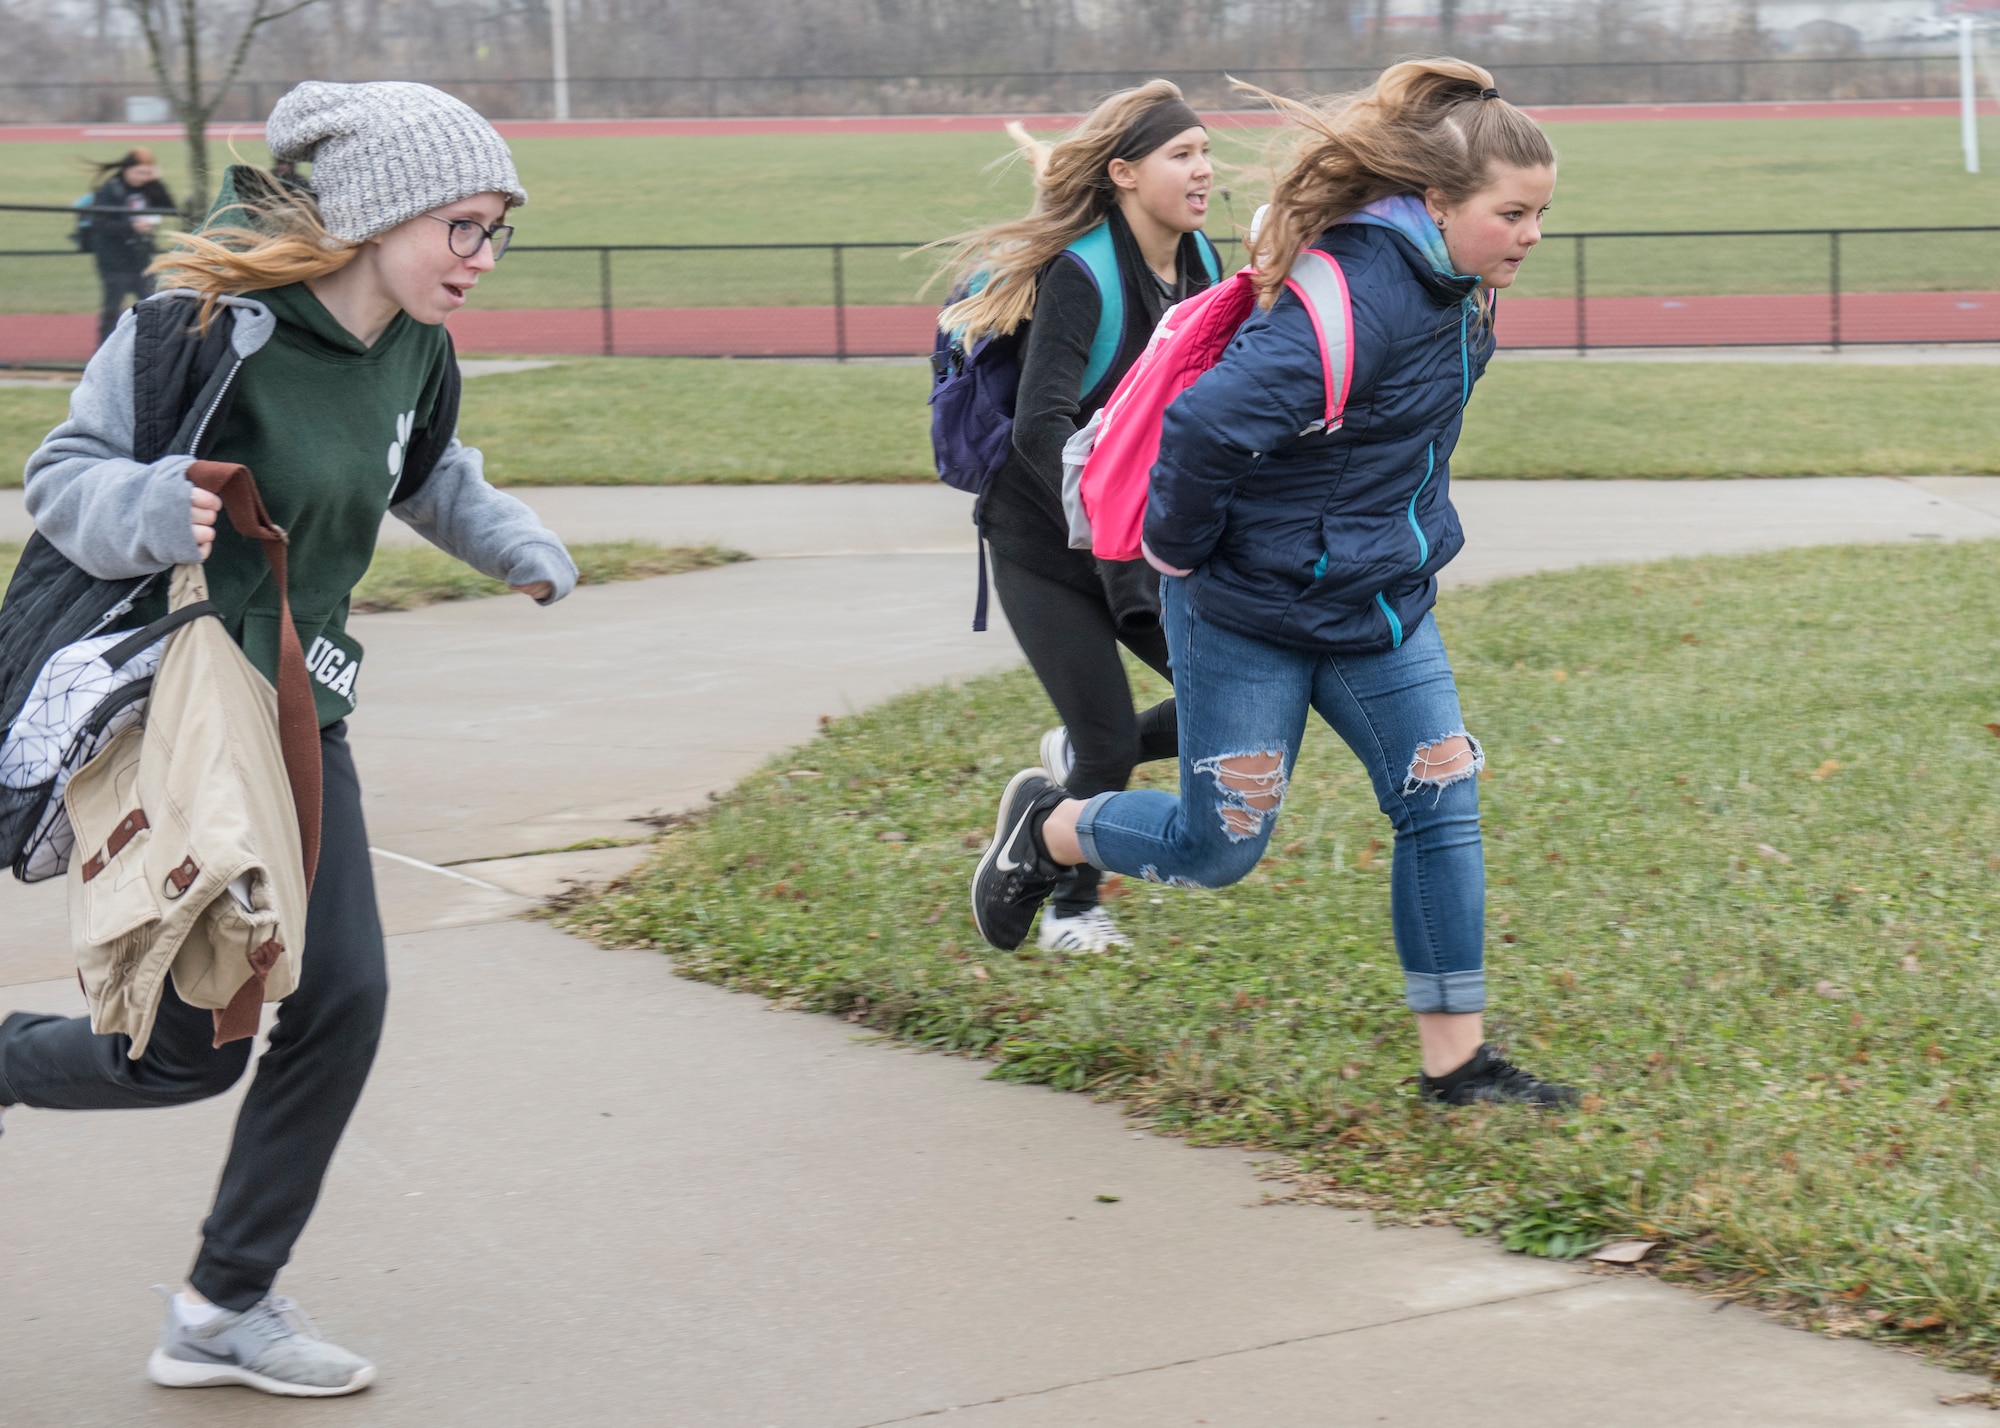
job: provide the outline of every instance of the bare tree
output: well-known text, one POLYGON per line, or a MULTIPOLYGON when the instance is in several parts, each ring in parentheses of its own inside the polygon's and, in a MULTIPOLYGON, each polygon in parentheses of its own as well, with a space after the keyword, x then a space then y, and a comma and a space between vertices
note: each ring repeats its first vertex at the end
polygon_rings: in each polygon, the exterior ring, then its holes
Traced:
POLYGON ((224 25, 216 0, 123 0, 142 28, 152 69, 187 136, 190 179, 183 208, 191 224, 206 215, 212 176, 206 134, 208 123, 240 73, 254 39, 264 26, 318 2, 314 0, 254 0, 212 85, 204 76, 205 39, 224 25))

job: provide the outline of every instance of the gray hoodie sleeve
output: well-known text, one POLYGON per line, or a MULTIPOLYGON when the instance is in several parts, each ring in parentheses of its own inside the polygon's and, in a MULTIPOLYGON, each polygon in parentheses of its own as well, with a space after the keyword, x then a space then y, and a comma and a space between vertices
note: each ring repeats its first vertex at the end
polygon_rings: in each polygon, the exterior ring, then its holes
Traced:
POLYGON ((563 543, 525 503, 489 485, 484 478, 482 453, 454 438, 417 494, 391 508, 391 512, 431 543, 488 576, 516 586, 548 581, 553 590, 545 605, 564 598, 576 586, 577 570, 563 543))
POLYGON ((68 418, 45 438, 25 464, 25 505, 38 531, 73 563, 100 579, 124 579, 201 559, 191 520, 192 486, 185 477, 193 457, 169 456, 148 465, 132 459, 134 316, 128 311, 89 363, 70 400, 68 418))

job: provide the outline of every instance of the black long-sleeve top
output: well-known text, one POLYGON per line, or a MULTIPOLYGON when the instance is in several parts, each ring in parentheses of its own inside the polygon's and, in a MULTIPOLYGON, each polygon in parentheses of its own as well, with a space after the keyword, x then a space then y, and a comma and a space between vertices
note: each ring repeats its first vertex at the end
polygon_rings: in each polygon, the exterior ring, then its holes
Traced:
MULTIPOLYGON (((156 251, 153 229, 137 227, 132 219, 105 212, 90 213, 91 246, 101 268, 116 271, 143 269, 151 261, 156 251)), ((101 208, 171 209, 173 200, 165 184, 157 179, 137 189, 127 184, 121 174, 113 174, 93 194, 93 206, 101 208)))
POLYGON ((1110 221, 1125 292, 1126 331, 1111 369, 1090 393, 1079 391, 1103 306, 1095 281, 1081 263, 1061 256, 1039 274, 1036 306, 1022 336, 1021 371, 1013 431, 1013 454, 995 475, 982 505, 981 524, 996 556, 1028 570, 1103 595, 1121 628, 1142 628, 1158 622, 1157 579, 1143 561, 1107 562, 1068 547, 1068 526, 1062 503, 1062 450, 1067 441, 1106 402, 1142 351, 1165 308, 1206 286, 1206 273, 1192 234, 1184 236, 1177 260, 1177 281, 1170 287, 1148 268, 1123 217, 1114 208, 1110 221))

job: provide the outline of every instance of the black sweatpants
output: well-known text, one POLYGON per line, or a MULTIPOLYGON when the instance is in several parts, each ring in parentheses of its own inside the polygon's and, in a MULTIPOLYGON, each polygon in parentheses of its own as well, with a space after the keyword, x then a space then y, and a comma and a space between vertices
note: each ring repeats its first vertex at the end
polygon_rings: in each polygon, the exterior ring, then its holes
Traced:
POLYGON ((102 294, 98 340, 100 346, 108 337, 121 316, 126 296, 131 295, 135 301, 142 301, 153 294, 155 280, 143 270, 152 257, 147 254, 135 267, 99 268, 102 294))
MULTIPOLYGON (((1137 763, 1178 757, 1177 711, 1172 696, 1143 711, 1136 710, 1119 652, 1121 644, 1163 677, 1171 679, 1166 636, 1158 626, 1121 632, 1101 588, 1090 591, 1014 564, 995 552, 992 561, 993 582, 1011 629, 1067 729, 1076 758, 1066 790, 1078 799, 1125 788, 1137 763)), ((1051 900, 1057 913, 1070 917, 1097 904, 1101 872, 1087 863, 1066 872, 1051 900)))
MULTIPOLYGON (((190 1281, 204 1297, 231 1310, 246 1310, 267 1294, 310 1216, 335 1148, 363 1089, 378 1044, 387 997, 386 962, 355 769, 342 723, 321 731, 324 783, 321 851, 310 900, 300 985, 282 1004, 235 1126, 232 1144, 190 1281)), ((93 1034, 88 1020, 17 1012, 0 1023, 0 1102, 69 1110, 120 1109, 182 1104, 223 1093, 239 1079, 251 1057, 250 1038, 213 1049, 213 1013, 182 1002, 168 977, 153 1035, 141 1059, 128 1060, 129 1037, 93 1034)))

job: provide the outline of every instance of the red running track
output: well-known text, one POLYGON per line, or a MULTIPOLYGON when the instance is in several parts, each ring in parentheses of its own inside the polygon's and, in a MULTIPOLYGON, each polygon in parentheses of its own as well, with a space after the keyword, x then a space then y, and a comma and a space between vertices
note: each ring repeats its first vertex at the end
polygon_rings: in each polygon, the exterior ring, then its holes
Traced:
MULTIPOLYGON (((929 352, 935 307, 910 305, 851 307, 839 315, 832 307, 619 309, 612 312, 612 351, 621 356, 830 356, 843 349, 853 356, 906 356, 929 352)), ((1826 294, 1591 298, 1585 304, 1586 342, 1594 347, 1824 345, 1832 340, 1831 302, 1826 294)), ((1847 343, 2000 342, 2000 292, 1846 293, 1840 301, 1840 338, 1847 343)), ((449 322, 460 351, 538 355, 597 355, 606 350, 603 312, 595 309, 467 310, 449 322)), ((81 361, 93 350, 96 318, 87 314, 0 315, 0 362, 81 361)), ((1502 347, 1568 347, 1578 344, 1577 304, 1570 298, 1523 298, 1501 302, 1499 328, 1502 347)))
MULTIPOLYGON (((1011 118, 1043 130, 1066 128, 1082 117, 1074 114, 988 114, 980 115, 837 116, 588 120, 502 120, 495 126, 508 138, 696 137, 771 134, 900 134, 994 132, 1011 118)), ((1664 120, 1700 120, 1955 117, 1959 111, 1956 99, 1549 106, 1529 107, 1528 112, 1543 122, 1626 122, 1664 120)), ((184 130, 172 125, 0 125, 0 141, 89 143, 181 138, 184 130)), ((1213 128, 1264 128, 1281 122, 1276 114, 1260 111, 1206 111, 1202 119, 1213 128)), ((216 141, 262 139, 261 124, 217 124, 209 132, 216 141)), ((2000 101, 1980 101, 1983 114, 2000 114, 2000 101)))

